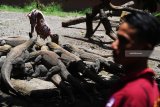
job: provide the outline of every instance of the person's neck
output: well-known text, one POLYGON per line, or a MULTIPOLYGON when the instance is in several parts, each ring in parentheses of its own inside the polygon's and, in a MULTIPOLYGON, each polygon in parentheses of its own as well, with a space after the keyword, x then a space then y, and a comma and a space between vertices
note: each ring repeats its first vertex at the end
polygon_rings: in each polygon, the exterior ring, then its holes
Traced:
POLYGON ((128 65, 124 66, 124 69, 128 72, 135 72, 140 71, 146 68, 148 68, 147 63, 147 61, 143 61, 135 63, 128 65))

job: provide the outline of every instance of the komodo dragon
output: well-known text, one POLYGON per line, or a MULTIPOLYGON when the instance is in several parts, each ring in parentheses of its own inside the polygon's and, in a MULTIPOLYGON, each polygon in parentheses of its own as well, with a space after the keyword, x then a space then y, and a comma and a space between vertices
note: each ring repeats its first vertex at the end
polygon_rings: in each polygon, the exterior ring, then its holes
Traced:
POLYGON ((99 55, 94 54, 86 52, 72 45, 68 44, 64 44, 62 47, 68 51, 79 56, 82 60, 91 62, 95 62, 98 58, 99 59, 103 61, 105 61, 107 60, 103 57, 102 57, 99 55))
POLYGON ((18 36, 7 36, 9 37, 4 37, 0 38, 0 45, 7 44, 13 47, 14 47, 23 43, 27 41, 28 39, 26 37, 18 36))
POLYGON ((34 38, 32 38, 24 43, 13 48, 11 50, 8 54, 6 60, 5 59, 3 66, 2 64, 1 73, 1 79, 4 84, 8 90, 17 95, 20 95, 14 88, 10 81, 12 71, 13 65, 21 61, 24 62, 26 61, 29 56, 28 52, 27 50, 33 45, 36 40, 36 38, 32 37, 34 38))
POLYGON ((53 52, 54 50, 60 52, 61 59, 67 66, 67 67, 71 66, 70 67, 74 66, 75 73, 80 72, 84 75, 91 79, 92 80, 100 84, 102 84, 100 85, 108 88, 112 83, 110 80, 110 82, 108 81, 106 81, 99 76, 94 72, 89 69, 88 68, 86 64, 77 56, 69 52, 61 47, 55 43, 51 42, 48 42, 47 45, 53 52))
MULTIPOLYGON (((35 77, 40 78, 38 79, 43 79, 47 78, 49 74, 46 76, 45 73, 46 75, 48 71, 47 68, 43 65, 35 65, 34 62, 25 62, 27 63, 17 62, 19 63, 15 63, 17 64, 13 66, 12 71, 13 69, 13 74, 11 75, 13 78, 24 79, 30 80, 31 79, 35 77)), ((0 70, 2 66, 5 60, 6 59, 0 61, 0 70)), ((1 71, 0 74, 1 76, 1 71)))
POLYGON ((31 59, 37 57, 35 60, 35 63, 39 61, 39 60, 43 62, 41 63, 48 68, 50 72, 49 71, 50 75, 52 74, 51 80, 54 84, 63 89, 71 96, 71 100, 75 101, 74 100, 74 98, 72 93, 70 89, 68 89, 64 82, 61 79, 61 77, 65 80, 69 82, 70 84, 76 88, 81 92, 91 101, 91 98, 90 97, 83 87, 81 86, 80 81, 79 81, 71 75, 68 71, 65 66, 59 58, 59 56, 54 52, 53 51, 41 50, 42 51, 38 51, 30 53, 30 57, 31 59), (60 73, 60 77, 59 75, 60 73))
POLYGON ((121 66, 110 61, 106 61, 108 60, 103 57, 99 55, 94 54, 87 52, 84 51, 74 46, 69 44, 65 44, 64 46, 63 44, 63 48, 74 54, 78 54, 81 59, 85 61, 98 62, 97 65, 99 62, 100 66, 99 69, 102 69, 104 66, 104 69, 111 73, 116 75, 118 76, 122 76, 125 72, 121 66))

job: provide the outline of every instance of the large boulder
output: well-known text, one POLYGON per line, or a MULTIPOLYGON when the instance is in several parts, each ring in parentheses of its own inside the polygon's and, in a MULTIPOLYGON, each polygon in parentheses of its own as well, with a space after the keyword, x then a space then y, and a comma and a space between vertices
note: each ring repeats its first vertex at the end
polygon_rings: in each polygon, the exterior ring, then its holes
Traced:
POLYGON ((52 95, 55 96, 52 94, 57 93, 58 93, 58 89, 57 88, 52 82, 42 80, 40 79, 34 78, 29 81, 25 80, 12 79, 11 82, 16 90, 20 93, 25 96, 38 97, 46 97, 44 96, 48 97, 52 95))

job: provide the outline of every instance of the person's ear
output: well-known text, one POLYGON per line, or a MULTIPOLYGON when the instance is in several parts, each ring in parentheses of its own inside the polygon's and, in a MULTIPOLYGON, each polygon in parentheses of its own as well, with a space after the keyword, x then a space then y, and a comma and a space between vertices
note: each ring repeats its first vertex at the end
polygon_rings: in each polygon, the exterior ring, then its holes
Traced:
POLYGON ((148 43, 147 46, 149 49, 153 49, 154 48, 152 44, 148 43))
POLYGON ((138 45, 139 49, 146 50, 152 50, 154 48, 153 45, 147 42, 142 42, 138 45))
POLYGON ((153 45, 149 43, 146 43, 141 45, 144 49, 148 50, 152 50, 153 49, 153 45))

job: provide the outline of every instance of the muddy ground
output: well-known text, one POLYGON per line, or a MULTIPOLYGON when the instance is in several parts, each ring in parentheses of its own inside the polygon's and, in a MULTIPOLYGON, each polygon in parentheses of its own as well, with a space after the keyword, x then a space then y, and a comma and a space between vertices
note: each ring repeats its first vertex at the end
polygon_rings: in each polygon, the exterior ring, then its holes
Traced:
MULTIPOLYGON (((76 17, 64 17, 50 16, 46 16, 46 21, 51 28, 52 33, 57 33, 60 37, 60 44, 65 44, 67 43, 72 44, 78 47, 80 47, 97 52, 98 53, 105 54, 107 55, 112 53, 110 49, 110 47, 112 40, 107 36, 105 34, 103 26, 101 26, 95 34, 95 35, 100 37, 102 41, 107 43, 103 46, 99 41, 95 42, 97 40, 93 41, 92 42, 85 38, 84 37, 86 31, 85 27, 85 23, 77 24, 78 25, 73 25, 67 28, 65 28, 61 27, 61 22, 64 21, 75 18, 76 17)), ((98 99, 98 97, 92 96, 96 98, 94 102, 91 106, 85 99, 83 100, 83 98, 78 98, 82 100, 81 102, 79 99, 75 105, 67 105, 67 103, 63 103, 66 101, 64 101, 57 103, 56 101, 52 101, 52 99, 42 100, 37 100, 30 99, 28 100, 8 95, 0 91, 0 106, 4 106, 23 107, 50 107, 59 106, 59 103, 61 107, 72 107, 70 106, 79 107, 89 107, 87 106, 99 107, 104 106, 105 100, 98 99)), ((30 32, 30 23, 27 16, 25 15, 28 13, 24 13, 8 12, 0 11, 0 36, 24 36, 28 37, 28 32, 30 32)), ((154 61, 150 60, 149 62, 149 66, 154 69, 158 72, 159 70, 160 69, 156 66, 160 63, 158 61, 154 61)), ((160 49, 157 45, 155 54, 151 56, 152 58, 156 59, 160 59, 158 52, 160 49)), ((109 19, 114 21, 112 22, 116 22, 120 19, 117 17, 113 17, 109 19)), ((113 23, 113 27, 114 26, 118 25, 115 23, 113 23)), ((108 58, 108 60, 112 60, 112 58, 108 58)), ((95 21, 95 25, 97 24, 95 21)))

